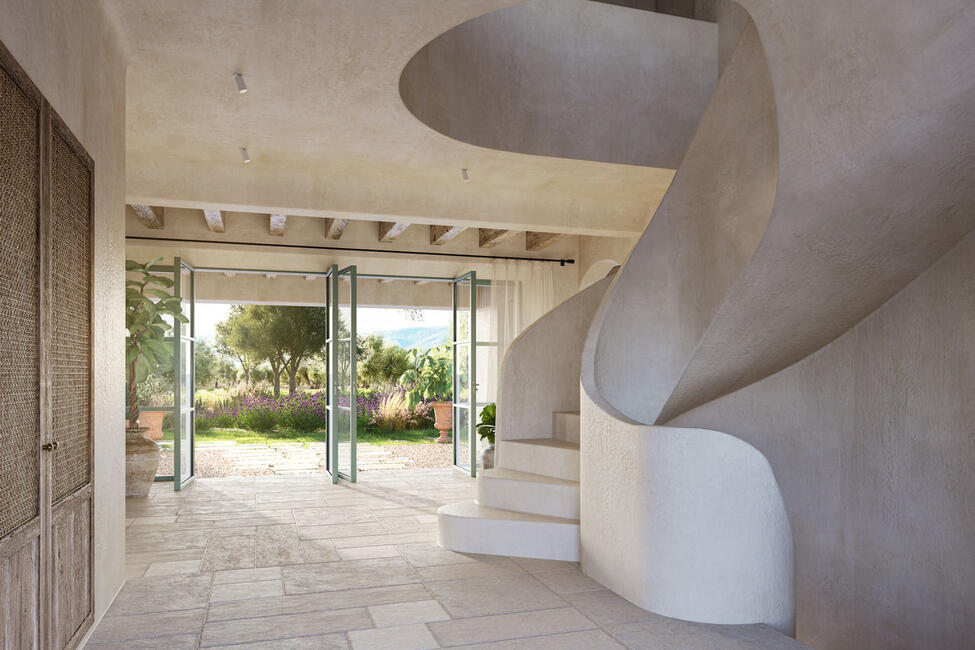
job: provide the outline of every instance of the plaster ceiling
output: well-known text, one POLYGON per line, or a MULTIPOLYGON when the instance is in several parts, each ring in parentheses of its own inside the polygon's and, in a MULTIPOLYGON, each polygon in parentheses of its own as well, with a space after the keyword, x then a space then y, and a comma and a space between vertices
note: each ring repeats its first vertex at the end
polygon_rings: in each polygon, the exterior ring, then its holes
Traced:
MULTIPOLYGON (((587 161, 497 151, 459 142, 428 128, 407 110, 399 94, 400 73, 416 52, 440 34, 465 21, 519 2, 512 0, 396 0, 381 3, 356 0, 262 1, 258 0, 104 0, 121 29, 130 60, 127 76, 127 202, 178 207, 213 206, 231 210, 391 220, 615 236, 641 233, 674 175, 671 169, 587 161), (250 92, 238 95, 232 74, 242 72, 250 92), (246 146, 253 162, 243 165, 239 148, 246 146), (472 180, 464 184, 460 169, 469 168, 472 180)), ((614 12, 631 10, 590 3, 614 12)))

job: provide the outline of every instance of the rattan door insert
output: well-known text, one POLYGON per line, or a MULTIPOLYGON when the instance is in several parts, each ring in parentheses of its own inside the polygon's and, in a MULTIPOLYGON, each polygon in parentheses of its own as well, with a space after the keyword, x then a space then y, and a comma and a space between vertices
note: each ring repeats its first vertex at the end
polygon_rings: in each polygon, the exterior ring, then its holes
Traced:
POLYGON ((93 164, 88 155, 5 48, 0 43, 0 226, 4 235, 0 240, 0 391, 5 401, 0 411, 0 577, 0 648, 59 649, 76 646, 92 621, 92 428, 91 297, 93 164))

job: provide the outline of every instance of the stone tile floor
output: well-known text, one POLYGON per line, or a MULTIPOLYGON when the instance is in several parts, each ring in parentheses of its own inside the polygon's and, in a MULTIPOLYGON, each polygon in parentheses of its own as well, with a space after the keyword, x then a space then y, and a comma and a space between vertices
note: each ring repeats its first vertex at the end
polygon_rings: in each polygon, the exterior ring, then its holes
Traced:
POLYGON ((218 646, 240 648, 390 648, 401 650, 458 646, 504 649, 700 648, 725 649, 805 647, 764 626, 715 626, 689 623, 658 616, 634 606, 585 576, 574 563, 459 554, 437 546, 436 509, 440 504, 473 499, 474 481, 452 470, 384 471, 364 477, 360 483, 333 485, 327 475, 241 477, 201 480, 178 494, 167 484, 156 484, 147 498, 127 501, 127 581, 86 647, 176 650, 218 646))

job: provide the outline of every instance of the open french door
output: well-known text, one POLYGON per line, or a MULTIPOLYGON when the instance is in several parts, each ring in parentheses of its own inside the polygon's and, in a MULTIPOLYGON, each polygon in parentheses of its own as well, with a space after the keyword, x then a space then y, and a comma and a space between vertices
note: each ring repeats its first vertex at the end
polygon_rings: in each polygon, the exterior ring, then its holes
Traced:
POLYGON ((477 412, 476 405, 476 368, 477 352, 476 345, 477 281, 475 272, 471 271, 454 279, 452 286, 452 300, 453 322, 452 332, 453 374, 452 408, 453 422, 453 464, 474 478, 477 468, 477 449, 475 433, 477 412))
POLYGON ((355 265, 340 270, 337 265, 333 265, 326 284, 326 302, 328 310, 327 353, 328 365, 327 390, 328 428, 328 466, 334 483, 341 477, 351 482, 356 482, 357 404, 356 377, 357 354, 356 347, 356 291, 357 273, 355 265))
POLYGON ((195 455, 194 451, 195 429, 195 269, 177 256, 173 266, 173 295, 179 298, 183 313, 188 320, 184 323, 174 323, 173 338, 174 380, 173 437, 174 443, 173 476, 174 490, 178 491, 195 478, 195 455))

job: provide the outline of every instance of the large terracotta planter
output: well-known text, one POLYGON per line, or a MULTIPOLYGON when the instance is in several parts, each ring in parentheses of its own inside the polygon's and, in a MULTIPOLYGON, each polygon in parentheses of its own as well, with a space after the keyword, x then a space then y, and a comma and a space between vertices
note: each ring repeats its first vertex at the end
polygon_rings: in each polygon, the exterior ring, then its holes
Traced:
POLYGON ((447 443, 451 442, 449 433, 452 427, 452 402, 436 402, 432 404, 435 415, 435 428, 439 431, 440 435, 436 442, 440 443, 447 443))
POLYGON ((148 412, 140 412, 139 421, 140 426, 146 429, 145 437, 151 440, 160 440, 163 436, 162 425, 164 419, 168 412, 166 411, 150 411, 148 412))
POLYGON ((145 428, 126 429, 126 497, 146 497, 155 478, 160 458, 161 449, 157 443, 144 436, 145 428))

